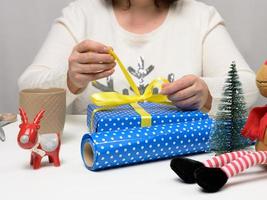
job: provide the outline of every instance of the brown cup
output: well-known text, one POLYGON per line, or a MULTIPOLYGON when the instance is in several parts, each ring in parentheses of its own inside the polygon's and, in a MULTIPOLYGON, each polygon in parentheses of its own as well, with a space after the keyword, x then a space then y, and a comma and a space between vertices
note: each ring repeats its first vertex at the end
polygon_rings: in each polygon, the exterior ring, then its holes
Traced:
POLYGON ((26 112, 28 117, 29 122, 33 122, 35 116, 41 109, 45 110, 44 116, 41 120, 39 134, 52 133, 59 133, 62 135, 64 127, 65 122, 66 110, 66 91, 61 88, 57 88, 41 89, 37 88, 35 89, 27 89, 20 91, 19 98, 19 106, 23 108, 26 112))

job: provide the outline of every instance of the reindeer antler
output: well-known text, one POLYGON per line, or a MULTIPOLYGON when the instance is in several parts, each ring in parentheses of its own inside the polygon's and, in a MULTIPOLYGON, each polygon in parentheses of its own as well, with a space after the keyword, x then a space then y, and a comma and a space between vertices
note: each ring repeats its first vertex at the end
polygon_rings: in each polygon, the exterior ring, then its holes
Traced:
POLYGON ((26 114, 25 110, 21 107, 20 106, 19 110, 21 118, 23 124, 27 124, 28 122, 27 114, 26 114))
POLYGON ((40 124, 40 120, 41 120, 45 112, 45 111, 43 108, 36 116, 34 119, 33 123, 36 124, 40 125, 38 124, 40 124))

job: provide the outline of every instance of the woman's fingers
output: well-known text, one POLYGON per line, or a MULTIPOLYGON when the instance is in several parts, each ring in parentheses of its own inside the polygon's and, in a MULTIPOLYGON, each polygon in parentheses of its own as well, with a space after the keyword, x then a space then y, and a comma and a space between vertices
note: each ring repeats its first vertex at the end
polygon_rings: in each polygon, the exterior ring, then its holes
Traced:
POLYGON ((206 105, 208 101, 209 97, 209 91, 207 86, 205 82, 198 77, 194 75, 187 75, 179 79, 172 83, 166 84, 164 84, 160 93, 164 95, 167 95, 169 100, 175 105, 180 108, 185 109, 199 109, 206 105))
POLYGON ((197 78, 196 76, 192 75, 187 75, 171 83, 163 85, 163 87, 161 91, 161 94, 166 95, 170 95, 177 92, 178 91, 182 90, 189 87, 195 83, 197 78))
POLYGON ((69 58, 68 80, 67 80, 69 89, 75 94, 78 89, 85 88, 89 82, 109 76, 114 72, 115 62, 114 58, 109 53, 110 47, 94 41, 90 40, 85 40, 77 45, 73 50, 69 58))
POLYGON ((116 69, 112 68, 110 69, 99 73, 93 74, 95 73, 90 74, 86 73, 75 73, 69 74, 69 77, 71 81, 75 83, 76 86, 82 88, 86 86, 90 81, 92 81, 107 77, 113 74, 115 70, 116 69))
POLYGON ((96 80, 107 77, 113 74, 115 70, 113 67, 112 69, 101 72, 101 73, 87 75, 90 76, 90 81, 96 80))
POLYGON ((109 49, 110 48, 105 45, 91 40, 84 40, 84 41, 78 44, 75 48, 76 51, 80 53, 83 53, 91 51, 101 53, 105 53, 107 54, 109 49))
POLYGON ((179 101, 173 101, 173 103, 176 107, 187 110, 192 110, 199 109, 200 107, 200 103, 201 103, 198 96, 196 95, 194 96, 193 96, 189 98, 179 101))
POLYGON ((197 92, 196 91, 194 84, 193 86, 191 86, 187 88, 181 90, 177 92, 170 95, 168 95, 168 99, 171 101, 175 102, 184 100, 189 98, 195 96, 197 92))
POLYGON ((74 53, 70 56, 69 61, 71 63, 89 64, 101 64, 106 63, 104 64, 114 63, 115 61, 113 57, 109 54, 101 54, 94 52, 87 52, 85 53, 74 53))
POLYGON ((89 63, 93 64, 100 63, 100 64, 105 63, 110 63, 115 62, 113 56, 110 55, 109 52, 110 47, 108 47, 100 43, 90 40, 85 40, 77 45, 72 53, 72 54, 69 59, 70 63, 91 64, 89 63))
POLYGON ((201 99, 202 97, 201 88, 199 84, 194 84, 188 87, 170 95, 168 95, 168 99, 173 102, 173 104, 182 109, 192 110, 201 108, 201 99))
POLYGON ((109 70, 115 67, 116 63, 112 63, 108 64, 79 64, 76 69, 76 72, 84 74, 96 74, 104 71, 109 70))

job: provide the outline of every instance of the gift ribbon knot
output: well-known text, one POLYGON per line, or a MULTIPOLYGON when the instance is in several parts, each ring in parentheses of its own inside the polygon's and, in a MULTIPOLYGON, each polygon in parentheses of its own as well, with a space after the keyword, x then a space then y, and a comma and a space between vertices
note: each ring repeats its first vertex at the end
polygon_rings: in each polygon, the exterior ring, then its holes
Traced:
POLYGON ((100 111, 112 109, 116 107, 121 105, 130 104, 133 108, 141 117, 141 127, 151 126, 151 115, 147 112, 137 102, 150 102, 157 103, 166 104, 170 105, 172 103, 168 100, 166 95, 157 94, 153 94, 153 88, 157 88, 161 89, 163 83, 168 83, 168 80, 162 78, 158 78, 152 81, 146 88, 144 94, 141 95, 137 86, 121 61, 118 57, 113 50, 109 50, 109 52, 114 58, 117 62, 120 68, 128 82, 134 93, 134 95, 125 95, 115 92, 102 92, 91 95, 91 102, 98 106, 102 106, 101 108, 97 108, 92 112, 91 119, 91 129, 92 131, 95 113, 100 111))

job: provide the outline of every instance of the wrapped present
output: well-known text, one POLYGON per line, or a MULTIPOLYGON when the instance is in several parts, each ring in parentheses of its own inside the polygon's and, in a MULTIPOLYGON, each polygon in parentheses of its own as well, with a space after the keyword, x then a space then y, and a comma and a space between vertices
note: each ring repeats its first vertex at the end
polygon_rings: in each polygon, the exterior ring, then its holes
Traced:
POLYGON ((88 105, 88 118, 87 123, 91 130, 91 133, 85 134, 82 139, 81 144, 81 154, 86 167, 91 170, 98 170, 139 163, 169 158, 174 156, 195 153, 204 152, 209 149, 208 142, 212 121, 207 114, 197 111, 183 112, 174 107, 165 95, 153 93, 154 89, 161 89, 162 84, 168 82, 167 80, 160 78, 153 80, 146 88, 142 95, 137 86, 116 54, 110 49, 110 54, 114 57, 133 91, 134 95, 125 95, 114 92, 106 92, 96 93, 91 95, 91 100, 94 105, 88 105))
POLYGON ((91 95, 91 100, 94 105, 88 105, 87 123, 91 132, 98 132, 131 129, 137 127, 147 127, 169 123, 173 123, 199 120, 208 118, 208 115, 204 114, 199 111, 185 112, 179 111, 168 99, 166 95, 158 94, 153 93, 154 89, 161 89, 163 83, 167 83, 168 81, 162 78, 158 78, 150 82, 147 86, 143 94, 141 94, 137 86, 123 64, 113 50, 110 50, 110 53, 118 63, 120 68, 134 93, 134 95, 125 95, 115 92, 104 92, 96 93, 91 95))
MULTIPOLYGON (((140 127, 142 122, 141 117, 142 117, 133 107, 129 105, 125 105, 119 106, 115 108, 100 111, 95 113, 94 117, 92 118, 93 111, 100 107, 91 104, 88 106, 87 119, 87 123, 88 127, 91 127, 91 132, 99 132, 119 130, 130 129, 140 127)), ((146 112, 150 114, 151 118, 151 122, 150 126, 165 124, 186 122, 187 121, 196 121, 208 118, 208 115, 203 113, 199 111, 182 111, 178 109, 172 105, 159 104, 147 102, 145 103, 138 103, 146 112)))
POLYGON ((174 157, 179 155, 183 155, 204 152, 208 151, 209 147, 208 143, 212 122, 211 118, 201 119, 201 120, 184 122, 171 124, 156 125, 151 127, 136 128, 125 130, 118 130, 102 132, 98 132, 93 134, 85 134, 82 139, 81 144, 81 152, 84 163, 87 168, 94 171, 123 166, 164 159, 174 157))

